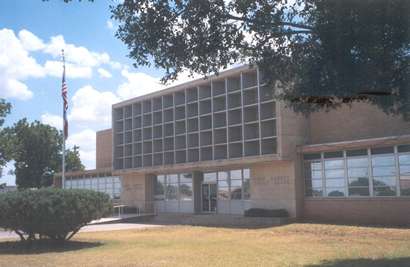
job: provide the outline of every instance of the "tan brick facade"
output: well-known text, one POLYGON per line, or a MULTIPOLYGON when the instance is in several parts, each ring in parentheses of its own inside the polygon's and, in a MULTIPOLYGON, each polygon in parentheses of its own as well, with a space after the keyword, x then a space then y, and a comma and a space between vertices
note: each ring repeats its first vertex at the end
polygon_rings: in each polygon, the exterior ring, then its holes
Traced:
POLYGON ((406 198, 391 198, 386 197, 382 198, 375 198, 353 199, 344 198, 340 199, 331 199, 327 198, 319 199, 306 199, 304 203, 304 208, 303 217, 307 220, 319 221, 337 223, 364 224, 402 225, 409 225, 410 221, 410 199, 406 198))
POLYGON ((113 141, 112 133, 112 129, 105 129, 107 130, 102 130, 97 132, 96 135, 96 169, 112 168, 112 139, 113 141))

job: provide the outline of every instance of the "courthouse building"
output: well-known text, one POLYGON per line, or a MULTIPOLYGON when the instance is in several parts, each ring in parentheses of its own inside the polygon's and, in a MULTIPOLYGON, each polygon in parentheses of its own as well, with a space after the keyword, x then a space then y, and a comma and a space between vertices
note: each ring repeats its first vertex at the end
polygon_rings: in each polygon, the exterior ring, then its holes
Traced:
POLYGON ((306 115, 295 113, 273 98, 274 90, 263 83, 263 78, 258 69, 245 66, 223 72, 207 79, 200 79, 114 104, 112 108, 112 133, 112 142, 101 142, 102 146, 112 146, 99 150, 113 154, 105 156, 112 165, 112 175, 121 178, 121 203, 160 213, 191 214, 230 214, 241 215, 249 208, 286 209, 292 219, 324 220, 337 222, 403 224, 410 223, 410 123, 397 116, 388 116, 376 107, 363 103, 356 103, 327 112, 321 111, 306 115))

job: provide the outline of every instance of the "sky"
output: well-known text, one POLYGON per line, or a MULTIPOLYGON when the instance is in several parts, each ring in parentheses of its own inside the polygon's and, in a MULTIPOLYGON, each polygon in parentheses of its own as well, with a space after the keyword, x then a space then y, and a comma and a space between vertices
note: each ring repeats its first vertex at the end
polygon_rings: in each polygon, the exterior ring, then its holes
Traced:
MULTIPOLYGON (((69 126, 68 149, 75 145, 80 146, 80 157, 87 169, 95 169, 95 131, 111 128, 111 104, 152 92, 164 87, 158 82, 163 74, 162 70, 151 67, 133 68, 132 60, 127 57, 128 51, 126 46, 115 37, 116 22, 110 19, 109 5, 115 5, 118 0, 95 1, 91 3, 87 1, 73 1, 67 4, 60 0, 5 0, 0 2, 0 98, 4 98, 13 105, 11 114, 7 116, 5 126, 10 126, 20 119, 26 117, 30 121, 37 120, 61 129, 62 121, 61 77, 62 73, 61 49, 65 49, 66 61, 66 72, 69 102, 68 116, 69 126)), ((12 161, 4 168, 0 183, 14 184, 14 177, 8 174, 13 165, 12 161)), ((188 75, 184 74, 174 83, 180 83, 189 80, 188 75)))

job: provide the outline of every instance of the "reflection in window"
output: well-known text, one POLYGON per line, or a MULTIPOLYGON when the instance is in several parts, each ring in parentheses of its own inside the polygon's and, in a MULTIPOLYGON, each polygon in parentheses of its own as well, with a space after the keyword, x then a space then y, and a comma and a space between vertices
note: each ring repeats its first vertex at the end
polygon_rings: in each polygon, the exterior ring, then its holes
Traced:
POLYGON ((395 160, 393 150, 390 151, 378 149, 372 149, 372 163, 373 185, 373 190, 374 196, 392 196, 396 195, 396 173, 395 160))
POLYGON ((366 148, 365 150, 353 151, 347 151, 347 159, 348 181, 348 186, 349 196, 369 196, 370 192, 369 191, 369 172, 368 174, 369 166, 368 157, 366 148))
POLYGON ((406 196, 410 196, 410 146, 399 146, 398 150, 400 154, 399 155, 399 163, 400 177, 400 181, 401 195, 406 196))
POLYGON ((322 163, 320 159, 322 155, 318 154, 311 154, 309 155, 304 155, 305 161, 304 165, 305 165, 304 169, 305 177, 305 185, 306 195, 309 196, 317 197, 322 196, 323 192, 322 179, 322 163))

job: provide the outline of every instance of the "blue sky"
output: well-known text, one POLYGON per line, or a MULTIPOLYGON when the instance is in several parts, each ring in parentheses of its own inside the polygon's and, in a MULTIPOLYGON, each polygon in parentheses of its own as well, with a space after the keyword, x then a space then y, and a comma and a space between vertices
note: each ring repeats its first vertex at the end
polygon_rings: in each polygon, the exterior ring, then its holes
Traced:
MULTIPOLYGON (((45 2, 41 0, 15 0, 11 1, 0 1, 0 96, 13 104, 12 112, 6 119, 7 126, 26 116, 30 120, 38 120, 56 127, 61 128, 61 118, 62 102, 60 94, 61 86, 61 68, 59 51, 64 48, 66 52, 67 62, 67 80, 69 91, 69 133, 68 146, 79 145, 81 158, 87 168, 95 168, 95 131, 110 127, 110 104, 132 97, 158 90, 162 87, 158 81, 163 72, 154 68, 132 68, 132 62, 127 56, 128 51, 125 45, 115 37, 115 22, 110 20, 109 5, 119 1, 96 1, 92 4, 87 1, 65 3, 61 0, 52 0, 45 2)), ((14 177, 4 174, 0 182, 13 183, 14 177)), ((182 75, 178 82, 186 80, 186 75, 182 75)), ((2 173, 6 174, 12 163, 2 173)))

